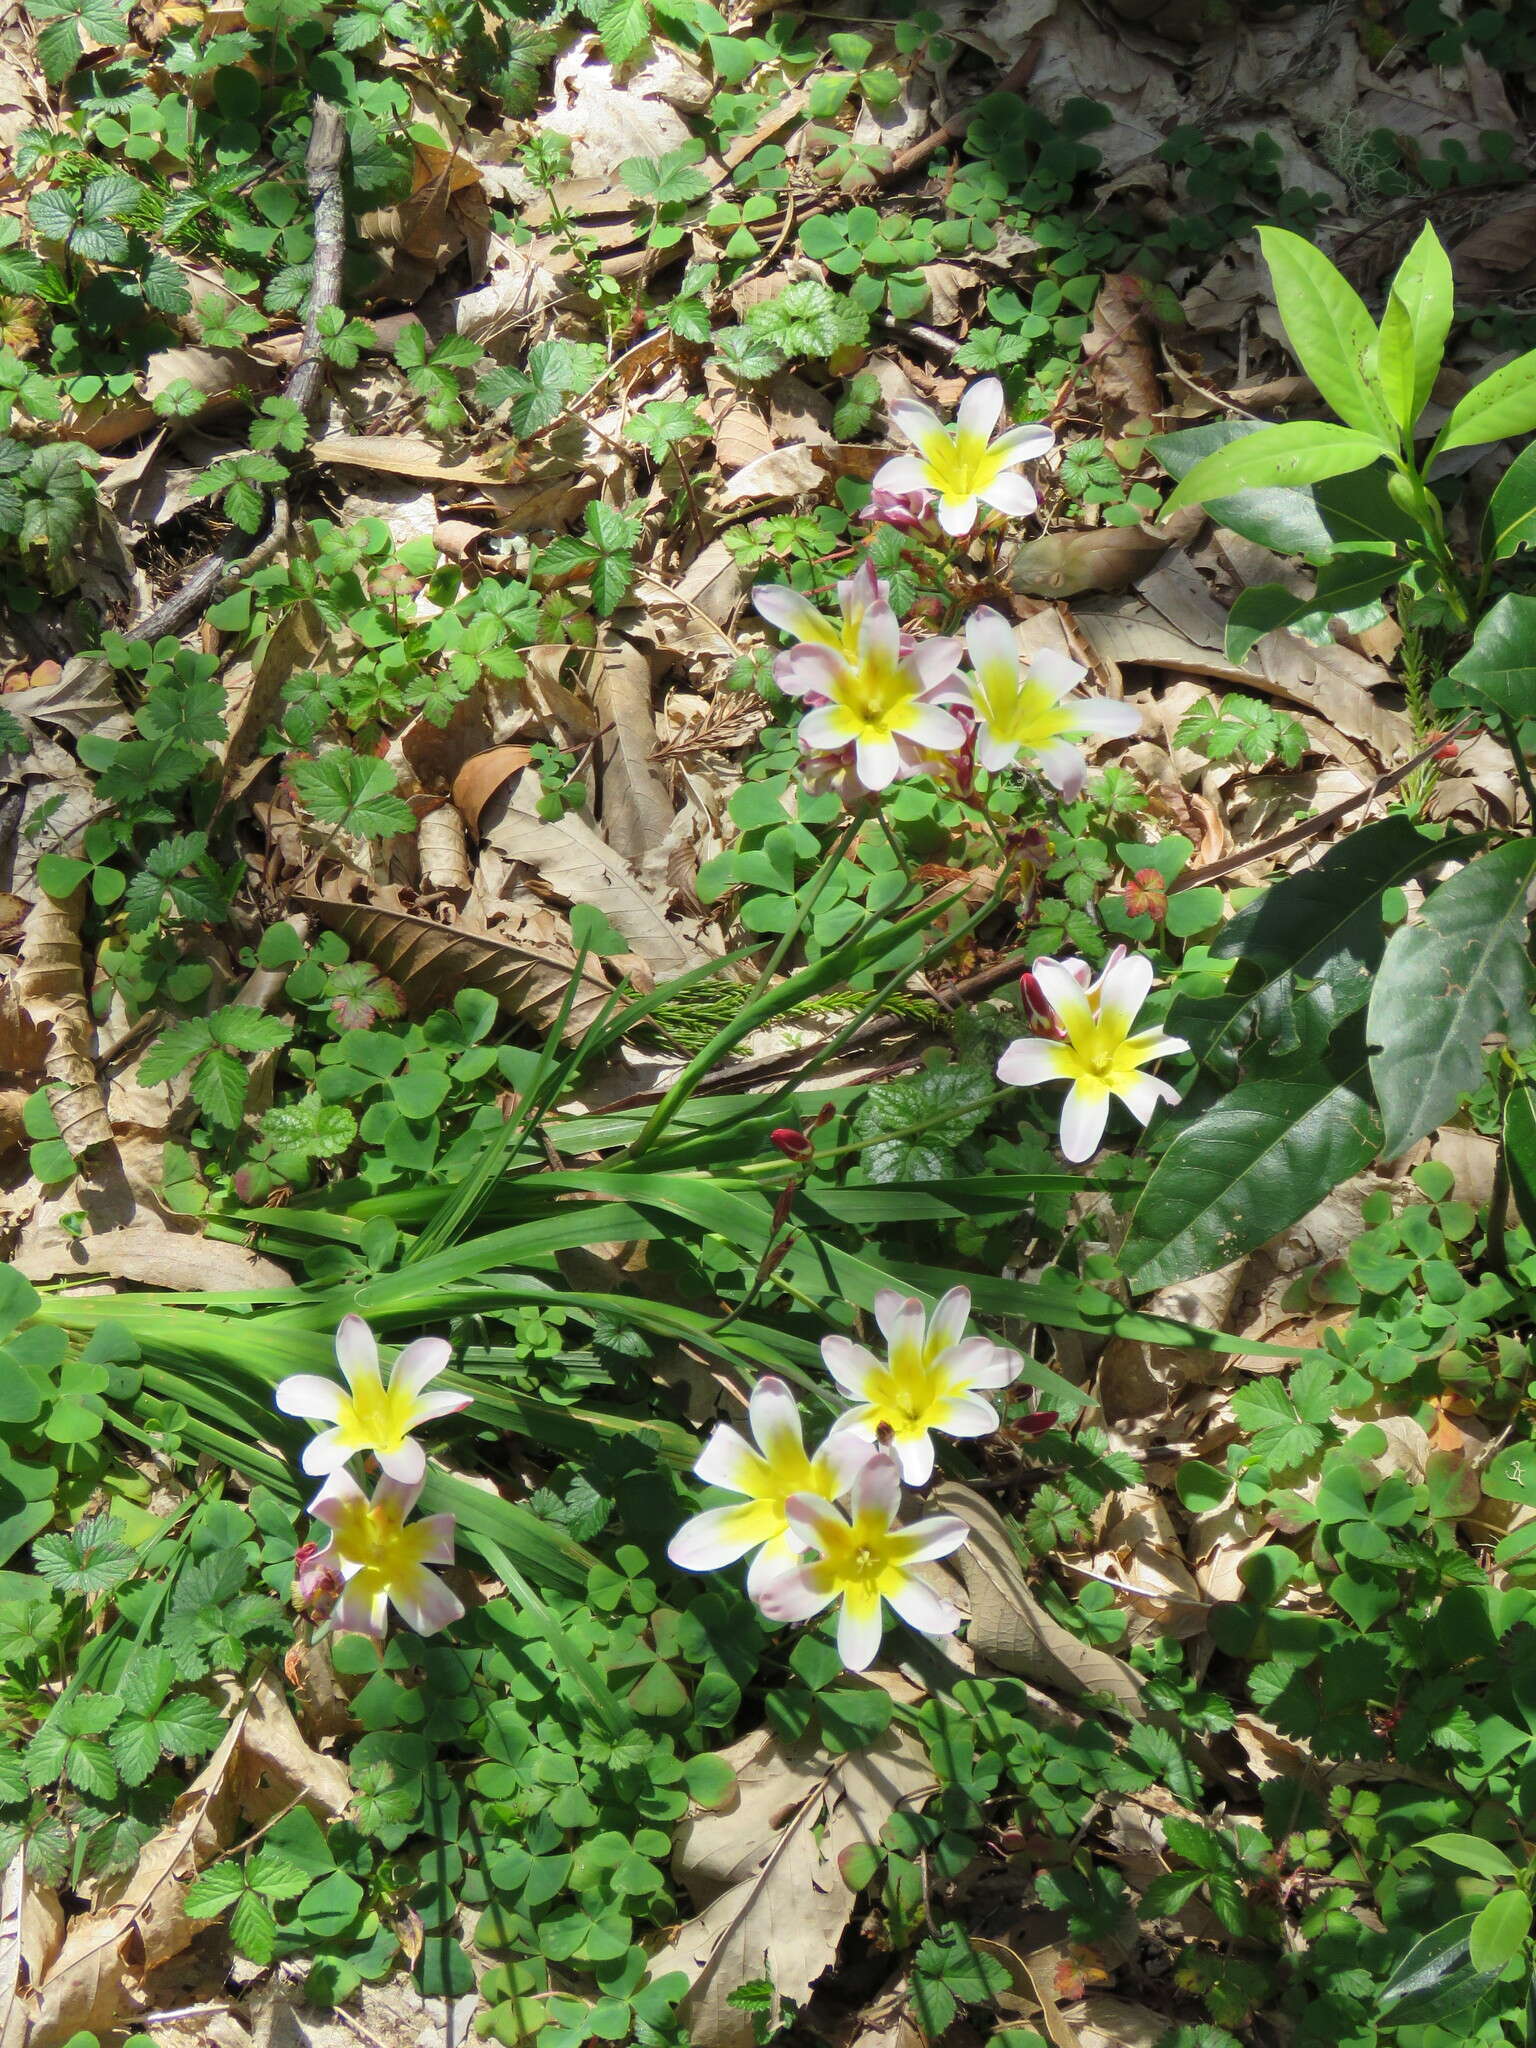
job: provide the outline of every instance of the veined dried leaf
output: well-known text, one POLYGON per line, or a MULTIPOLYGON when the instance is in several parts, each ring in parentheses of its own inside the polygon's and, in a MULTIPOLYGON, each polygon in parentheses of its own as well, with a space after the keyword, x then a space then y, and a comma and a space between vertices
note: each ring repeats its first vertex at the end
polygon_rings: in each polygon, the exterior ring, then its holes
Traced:
POLYGON ((633 867, 574 812, 551 821, 539 817, 536 807, 539 793, 538 780, 526 769, 508 798, 500 795, 481 813, 482 837, 508 860, 522 863, 536 872, 547 887, 567 903, 589 903, 602 912, 662 980, 680 974, 711 957, 666 916, 663 902, 641 882, 633 867))
POLYGON ((74 1159, 113 1139, 90 1048, 93 1028, 84 988, 80 930, 84 907, 84 884, 61 901, 40 893, 23 926, 17 993, 22 1009, 34 1024, 46 1028, 51 1036, 44 1072, 56 1091, 50 1097, 61 1138, 74 1159))
MULTIPOLYGON (((468 933, 401 911, 316 897, 295 897, 291 907, 305 911, 345 938, 350 948, 399 985, 409 1008, 419 1014, 450 1005, 458 988, 475 986, 493 995, 504 1013, 522 1018, 538 1031, 547 1031, 558 1017, 575 969, 574 953, 562 958, 515 941, 468 933)), ((612 993, 596 965, 588 961, 565 1027, 565 1037, 573 1042, 582 1037, 612 993)))
MULTIPOLYGON (((786 1754, 770 1739, 743 1775, 748 1781, 746 1810, 767 1833, 766 1847, 759 1833, 756 1866, 719 1895, 650 1959, 653 1979, 676 1969, 686 1972, 693 1982, 680 2010, 694 2048, 749 2048, 754 2039, 753 2014, 727 2004, 730 1993, 745 1982, 769 1976, 782 1998, 801 2000, 832 1962, 855 1901, 840 1872, 839 1859, 849 1847, 877 1841, 880 1830, 898 1806, 917 1807, 937 1786, 924 1748, 907 1730, 894 1725, 875 1744, 816 1771, 813 1760, 786 1754)), ((719 1858, 698 1845, 720 1831, 727 1850, 742 1833, 743 1807, 705 1817, 693 1824, 693 1852, 718 1864, 719 1858)))
POLYGON ((527 767, 531 759, 530 749, 517 743, 485 749, 470 757, 455 776, 452 787, 452 801, 470 832, 478 832, 480 815, 489 801, 511 777, 527 767))
POLYGON ((604 834, 618 852, 638 863, 664 842, 675 815, 666 779, 652 762, 658 739, 652 705, 651 663, 639 649, 627 641, 613 640, 598 649, 593 664, 593 697, 605 731, 598 748, 601 777, 600 815, 604 834))
POLYGON ((823 452, 804 441, 776 448, 751 460, 724 480, 716 495, 718 504, 727 505, 747 501, 789 499, 820 490, 823 482, 823 468, 817 457, 823 452))
POLYGON ((495 470, 468 453, 449 458, 438 445, 420 436, 328 434, 315 441, 309 452, 321 464, 352 467, 427 480, 476 486, 501 482, 495 470))
POLYGON ((988 1503, 967 1487, 947 1481, 934 1489, 930 1499, 934 1510, 958 1514, 972 1528, 971 1542, 955 1554, 954 1563, 964 1581, 972 1613, 967 1639, 972 1649, 1005 1671, 1017 1673, 1047 1688, 1075 1695, 1107 1694, 1129 1719, 1145 1719, 1140 1682, 1129 1668, 1106 1652, 1079 1640, 1055 1621, 1029 1591, 1015 1558, 1005 1523, 988 1503))
POLYGON ((1144 532, 1140 527, 1109 527, 1083 530, 1066 529, 1024 544, 1015 554, 1007 572, 1010 585, 1023 594, 1060 598, 1088 591, 1113 592, 1123 590, 1143 575, 1168 546, 1167 537, 1144 532))
POLYGON ((246 1291, 289 1287, 293 1280, 285 1268, 241 1246, 203 1237, 196 1232, 174 1232, 150 1216, 140 1216, 123 1228, 94 1233, 78 1240, 60 1237, 20 1248, 13 1262, 29 1279, 41 1282, 60 1277, 109 1276, 172 1291, 246 1291))

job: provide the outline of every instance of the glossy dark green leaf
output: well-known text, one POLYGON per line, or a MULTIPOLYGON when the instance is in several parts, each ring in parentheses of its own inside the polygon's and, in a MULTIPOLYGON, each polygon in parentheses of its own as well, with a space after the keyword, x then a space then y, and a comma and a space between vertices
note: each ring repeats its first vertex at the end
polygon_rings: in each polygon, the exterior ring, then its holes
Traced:
POLYGON ((1384 1152, 1393 1157, 1444 1122, 1477 1086, 1483 1071, 1482 1043, 1490 1032, 1504 1030, 1516 1045, 1530 1044, 1533 1034, 1526 897, 1536 870, 1536 844, 1522 839, 1480 856, 1435 889, 1418 920, 1392 934, 1371 992, 1368 1015, 1372 1081, 1382 1111, 1384 1152))
POLYGON ((1390 2012, 1394 2021, 1428 2024, 1441 2015, 1465 2011, 1493 1979, 1490 1975, 1473 1971, 1468 1964, 1471 1931, 1476 1915, 1462 1915, 1416 1942, 1393 1971, 1378 1995, 1378 2004, 1384 2013, 1390 2012))
POLYGON ((1330 618, 1354 612, 1376 600, 1399 577, 1400 569, 1395 557, 1362 553, 1339 556, 1320 571, 1313 595, 1296 597, 1281 584, 1256 585, 1242 592, 1228 617, 1224 647, 1229 661, 1243 663, 1256 641, 1269 631, 1284 627, 1305 627, 1310 621, 1325 630, 1330 618))
POLYGON ((1380 1124, 1367 1092, 1364 1052, 1354 1049, 1336 1056, 1316 1075, 1296 1080, 1264 1079, 1244 1082, 1183 1128, 1155 1167, 1132 1217, 1121 1265, 1133 1290, 1142 1293, 1209 1272, 1260 1246, 1292 1224, 1375 1155, 1380 1124))
MULTIPOLYGON (((1258 544, 1320 564, 1330 561, 1341 549, 1409 541, 1416 530, 1412 519, 1389 497, 1386 468, 1379 466, 1305 486, 1250 489, 1208 502, 1207 511, 1223 525, 1258 544)), ((1147 445, 1169 473, 1180 480, 1209 453, 1262 429, 1257 422, 1223 421, 1153 438, 1147 445)))
POLYGON ((1230 920, 1211 945, 1214 956, 1240 960, 1228 988, 1235 1001, 1228 1016, 1214 1031, 1179 1014, 1169 1027, 1189 1037, 1202 1056, 1236 1046, 1250 1028, 1287 1042, 1286 1014, 1302 1003, 1318 1018, 1325 1036, 1342 1020, 1365 1006, 1386 942, 1381 903, 1386 892, 1465 841, 1446 843, 1400 816, 1373 823, 1341 840, 1315 867, 1280 880, 1230 920))
POLYGON ((1490 498, 1487 520, 1488 554, 1492 560, 1504 559, 1521 548, 1536 544, 1536 442, 1522 450, 1501 477, 1490 498))
POLYGON ((1509 594, 1499 600, 1480 621, 1470 649, 1449 673, 1503 712, 1519 719, 1536 715, 1536 597, 1509 594))
POLYGON ((1511 1189, 1521 1221, 1532 1235, 1536 1238, 1536 1095, 1528 1085, 1520 1084, 1512 1089, 1506 1101, 1503 1126, 1503 1140, 1511 1189))

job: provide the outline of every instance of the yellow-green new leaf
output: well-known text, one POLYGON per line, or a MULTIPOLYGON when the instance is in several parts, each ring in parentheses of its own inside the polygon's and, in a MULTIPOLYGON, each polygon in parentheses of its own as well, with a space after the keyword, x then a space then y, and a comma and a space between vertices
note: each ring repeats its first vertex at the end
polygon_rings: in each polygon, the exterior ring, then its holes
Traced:
POLYGON ((1373 376, 1379 336, 1365 305, 1335 266, 1307 240, 1281 228, 1260 228, 1258 234, 1290 345, 1300 364, 1329 406, 1349 425, 1371 434, 1380 447, 1396 450, 1399 438, 1373 376))
POLYGON ((1381 326, 1376 371, 1390 411, 1405 431, 1410 431, 1424 409, 1440 368, 1453 313, 1453 281, 1449 258, 1428 221, 1393 279, 1381 326))
POLYGON ((1469 1936, 1469 1958, 1475 1970, 1489 1973, 1502 1972, 1521 1950, 1531 1929, 1533 1912, 1531 1899, 1523 1892, 1513 1888, 1501 1892, 1480 1911, 1473 1923, 1469 1936))
POLYGON ((1163 506, 1163 517, 1183 505, 1205 503, 1244 491, 1280 485, 1301 486, 1360 470, 1379 458, 1383 450, 1373 435, 1321 422, 1302 421, 1269 426, 1213 451, 1188 472, 1163 506))
POLYGON ((1455 407, 1437 445, 1440 451, 1482 444, 1536 430, 1536 350, 1530 351, 1488 376, 1470 390, 1455 407))

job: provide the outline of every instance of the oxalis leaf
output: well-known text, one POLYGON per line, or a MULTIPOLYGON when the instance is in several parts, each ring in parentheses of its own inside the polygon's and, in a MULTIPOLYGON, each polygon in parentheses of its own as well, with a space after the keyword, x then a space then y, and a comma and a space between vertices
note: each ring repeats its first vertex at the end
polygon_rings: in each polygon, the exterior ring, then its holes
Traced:
POLYGON ((1139 1199, 1122 1256, 1122 1267, 1134 1291, 1149 1291, 1209 1272, 1260 1246, 1289 1227, 1347 1177, 1365 1167, 1377 1150, 1381 1129, 1367 1090, 1365 1050, 1335 1044, 1322 1070, 1297 1079, 1262 1078, 1241 1083, 1211 1109, 1187 1124, 1161 1158, 1139 1199))
POLYGON ((1524 839, 1504 845, 1468 864, 1433 892, 1418 922, 1397 931, 1389 943, 1371 995, 1366 1032, 1372 1045, 1371 1076, 1382 1112, 1384 1153, 1394 1157, 1442 1123, 1477 1085, 1483 1069, 1483 1040, 1501 1029, 1517 1047, 1529 1045, 1534 1034, 1530 1010, 1532 972, 1527 953, 1527 895, 1536 872, 1536 844, 1524 839))

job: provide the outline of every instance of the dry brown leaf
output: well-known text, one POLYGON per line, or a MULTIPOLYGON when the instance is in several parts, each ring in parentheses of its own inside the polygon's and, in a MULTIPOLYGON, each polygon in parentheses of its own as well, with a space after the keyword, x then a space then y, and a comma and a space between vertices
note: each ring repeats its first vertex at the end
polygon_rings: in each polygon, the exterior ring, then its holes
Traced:
POLYGON ((0 1877, 0 2048, 6 2048, 25 2021, 25 1995, 43 1978, 60 1943, 64 1918, 55 1896, 28 1878, 25 1843, 16 1852, 0 1877))
POLYGON ((64 1276, 94 1277, 106 1276, 173 1291, 244 1291, 289 1288, 293 1283, 287 1269, 239 1245, 203 1237, 195 1232, 176 1232, 146 1215, 121 1228, 79 1238, 39 1243, 19 1250, 13 1263, 32 1281, 45 1281, 64 1276))
MULTIPOLYGON (((785 1753, 769 1738, 739 1778, 748 1779, 744 1808, 755 1824, 755 1866, 716 1897, 651 1958, 652 1977, 682 1969, 692 1981, 679 2013, 696 2048, 749 2048, 754 2039, 753 2014, 727 2004, 728 1995, 744 1982, 768 1976, 782 1998, 801 2001, 832 1962, 856 1900, 839 1872, 840 1856, 857 1845, 873 1843, 896 1808, 916 1806, 937 1787, 925 1749, 908 1731, 894 1725, 871 1746, 828 1764, 785 1753)), ((695 1869, 732 1867, 730 1859, 745 1832, 736 1809, 693 1822, 690 1838, 695 1869)))
POLYGON ((1138 281, 1129 275, 1106 276, 1094 303, 1091 325, 1082 343, 1089 373, 1112 430, 1120 431, 1130 419, 1154 419, 1162 412, 1164 400, 1154 365, 1151 323, 1147 320, 1144 293, 1138 281))
POLYGON ((289 1710, 285 1694, 270 1670, 258 1680, 249 1697, 241 1740, 230 1778, 245 1817, 260 1826, 293 1803, 295 1798, 323 1819, 340 1819, 351 1805, 352 1791, 349 1775, 338 1759, 310 1747, 289 1710))
POLYGON ((28 914, 22 931, 20 968, 15 988, 23 1010, 33 1023, 50 1031, 50 1045, 44 1061, 45 1075, 56 1091, 50 1098, 61 1137, 73 1159, 111 1141, 112 1133, 90 1049, 93 1027, 85 995, 80 931, 85 897, 83 882, 69 897, 59 901, 41 893, 28 914))
POLYGON ((360 468, 419 479, 478 486, 500 482, 496 471, 468 452, 449 458, 438 444, 415 435, 357 435, 341 433, 323 435, 311 445, 310 453, 315 461, 329 465, 360 468))
POLYGON ((472 879, 467 857, 465 820, 452 803, 440 803, 421 817, 418 829, 418 856, 423 884, 427 889, 453 892, 468 891, 472 879))
POLYGON ((1455 280, 1462 290, 1478 298, 1492 294, 1504 296, 1527 287, 1536 277, 1536 204, 1527 199, 1511 205, 1454 243, 1449 252, 1455 280))
POLYGON ((994 1509, 970 1488, 947 1481, 933 1490, 929 1500, 936 1511, 958 1514, 972 1529, 971 1541, 955 1554, 953 1562, 964 1582, 972 1614, 966 1638, 974 1652, 1006 1671, 1017 1673, 1046 1688, 1075 1695, 1106 1694, 1129 1719, 1145 1719, 1140 1682, 1134 1672, 1106 1652, 1079 1640, 1054 1620, 1029 1591, 1016 1560, 1006 1525, 994 1509))
POLYGON ((627 641, 613 640, 598 648, 594 659, 592 696, 605 733, 599 744, 601 823, 604 835, 618 852, 638 864, 663 843, 674 822, 674 808, 666 779, 651 760, 658 743, 652 700, 651 664, 643 653, 627 641))
MULTIPOLYGON (((522 1018, 541 1033, 550 1029, 558 1018, 575 970, 575 953, 561 955, 490 935, 477 935, 398 910, 301 895, 291 905, 310 914, 326 927, 340 932, 353 951, 399 985, 408 1007, 419 1015, 450 1004, 459 988, 475 986, 493 995, 503 1013, 522 1018)), ((610 998, 611 988, 590 959, 563 1029, 567 1041, 578 1041, 610 998)))
POLYGON ((550 821, 537 815, 540 781, 527 769, 509 793, 501 791, 481 812, 481 836, 503 857, 531 868, 549 890, 567 904, 586 903, 601 911, 662 980, 671 978, 708 959, 709 955, 666 916, 663 900, 643 883, 630 862, 617 853, 575 812, 550 821))
POLYGON ((748 501, 789 499, 820 490, 824 480, 823 465, 818 456, 834 455, 839 451, 819 449, 807 442, 797 442, 760 454, 724 479, 715 494, 715 501, 723 506, 748 501))
POLYGON ((1144 532, 1139 526, 1095 529, 1065 529, 1025 544, 1016 552, 1008 571, 1010 587, 1024 594, 1056 598, 1067 597, 1088 591, 1119 592, 1141 577, 1168 547, 1168 536, 1144 532))
POLYGON ((481 751, 466 761, 453 779, 452 800, 470 832, 478 832, 481 813, 490 800, 512 776, 527 768, 531 760, 531 750, 526 746, 510 744, 481 751))
POLYGON ((1062 2013, 1062 2020, 1073 2029, 1073 2048, 1154 2048, 1166 2038, 1169 2030, 1167 2018, 1145 2006, 1091 1991, 1081 2002, 1062 2013))

